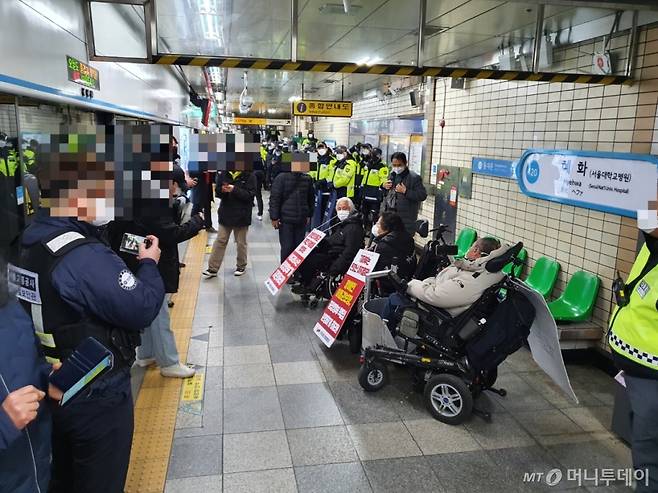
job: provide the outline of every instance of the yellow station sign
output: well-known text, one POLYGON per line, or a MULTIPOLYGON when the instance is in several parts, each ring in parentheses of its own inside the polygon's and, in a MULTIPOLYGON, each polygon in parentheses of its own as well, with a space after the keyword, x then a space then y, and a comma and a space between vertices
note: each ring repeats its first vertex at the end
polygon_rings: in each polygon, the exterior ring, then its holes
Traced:
POLYGON ((293 116, 309 116, 332 117, 346 117, 348 118, 352 116, 352 102, 348 101, 332 101, 310 100, 301 100, 293 103, 293 116))

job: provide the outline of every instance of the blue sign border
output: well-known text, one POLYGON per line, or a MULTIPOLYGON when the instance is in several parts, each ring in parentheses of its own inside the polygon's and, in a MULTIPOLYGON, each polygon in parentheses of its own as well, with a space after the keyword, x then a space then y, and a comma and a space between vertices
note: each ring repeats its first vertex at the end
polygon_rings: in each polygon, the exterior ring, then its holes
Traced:
POLYGON ((517 182, 522 192, 527 196, 558 203, 570 205, 577 207, 586 208, 628 217, 637 218, 637 212, 585 202, 536 193, 528 191, 523 182, 523 167, 528 157, 533 154, 558 155, 592 157, 599 157, 611 159, 623 159, 650 162, 658 167, 658 157, 650 154, 619 153, 609 152, 585 151, 534 149, 529 149, 524 152, 518 162, 516 170, 517 182))

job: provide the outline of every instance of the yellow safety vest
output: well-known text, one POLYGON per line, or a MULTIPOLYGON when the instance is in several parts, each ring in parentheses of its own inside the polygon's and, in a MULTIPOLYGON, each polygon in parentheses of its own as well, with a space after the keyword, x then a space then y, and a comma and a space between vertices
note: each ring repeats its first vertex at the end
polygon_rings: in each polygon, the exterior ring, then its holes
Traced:
POLYGON ((363 178, 361 184, 363 186, 380 187, 387 181, 389 174, 389 170, 385 163, 381 162, 380 165, 382 166, 378 170, 369 168, 368 166, 364 166, 361 173, 363 178))
MULTIPOLYGON (((629 295, 629 304, 623 307, 616 306, 611 316, 609 336, 609 343, 613 351, 631 360, 636 363, 654 370, 658 370, 658 308, 656 304, 658 300, 658 265, 650 271, 635 284, 633 291, 629 295)), ((632 268, 628 278, 631 282, 639 277, 648 260, 650 255, 649 249, 644 244, 632 268)))
POLYGON ((0 174, 7 177, 11 177, 15 176, 18 165, 18 158, 15 151, 9 151, 7 158, 0 158, 0 174))
POLYGON ((357 162, 352 159, 348 159, 344 167, 340 168, 334 166, 333 180, 333 184, 336 189, 346 187, 346 197, 350 198, 354 198, 356 176, 359 172, 359 166, 357 162))

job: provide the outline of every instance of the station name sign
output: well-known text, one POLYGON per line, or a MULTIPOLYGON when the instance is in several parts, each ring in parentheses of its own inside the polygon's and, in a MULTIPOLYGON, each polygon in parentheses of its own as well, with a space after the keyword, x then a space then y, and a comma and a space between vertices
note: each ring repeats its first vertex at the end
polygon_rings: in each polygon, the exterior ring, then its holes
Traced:
POLYGON ((638 210, 647 210, 649 201, 656 201, 658 174, 658 157, 649 155, 580 151, 542 150, 527 150, 519 161, 516 172, 517 180, 522 192, 528 196, 611 213, 629 217, 636 217, 638 210))
POLYGON ((100 90, 100 83, 98 70, 68 55, 66 57, 67 61, 68 79, 71 81, 91 89, 100 90))
POLYGON ((304 99, 293 103, 293 115, 298 116, 338 117, 350 118, 352 115, 352 102, 348 101, 334 101, 308 100, 304 99))

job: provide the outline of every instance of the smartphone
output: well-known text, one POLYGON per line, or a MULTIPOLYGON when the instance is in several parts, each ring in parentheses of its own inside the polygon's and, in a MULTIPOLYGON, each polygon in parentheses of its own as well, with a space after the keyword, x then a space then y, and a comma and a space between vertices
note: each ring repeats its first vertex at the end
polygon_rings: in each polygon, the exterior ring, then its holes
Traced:
POLYGON ((135 255, 138 255, 139 251, 139 244, 144 243, 147 248, 151 245, 151 241, 147 238, 134 234, 128 233, 124 233, 121 243, 119 251, 135 255))

